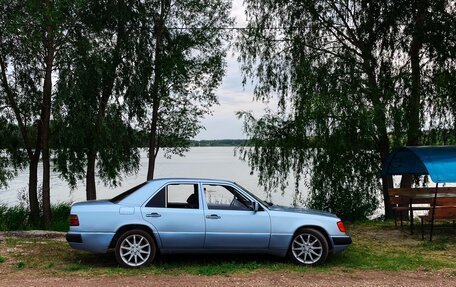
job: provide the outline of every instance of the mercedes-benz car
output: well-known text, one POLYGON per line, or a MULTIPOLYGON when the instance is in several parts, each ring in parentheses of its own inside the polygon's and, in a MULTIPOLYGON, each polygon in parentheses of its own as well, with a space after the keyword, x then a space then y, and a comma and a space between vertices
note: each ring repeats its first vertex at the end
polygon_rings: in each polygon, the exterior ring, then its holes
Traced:
POLYGON ((152 263, 157 254, 176 253, 265 253, 280 256, 289 256, 293 262, 303 265, 315 265, 324 263, 330 253, 337 253, 346 249, 352 241, 340 219, 335 215, 320 211, 279 206, 264 201, 234 182, 222 180, 177 178, 175 179, 155 179, 139 185, 109 200, 79 202, 72 205, 70 217, 70 230, 65 237, 71 247, 96 253, 104 253, 113 248, 119 265, 126 267, 141 267, 152 263))

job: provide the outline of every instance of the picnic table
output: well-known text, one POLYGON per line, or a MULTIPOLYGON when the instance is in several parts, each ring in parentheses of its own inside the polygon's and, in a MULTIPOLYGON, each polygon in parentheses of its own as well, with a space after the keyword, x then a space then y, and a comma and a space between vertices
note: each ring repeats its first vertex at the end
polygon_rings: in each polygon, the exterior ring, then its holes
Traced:
POLYGON ((430 241, 432 241, 434 222, 436 220, 449 220, 456 219, 456 188, 438 186, 447 183, 456 183, 456 146, 423 146, 419 147, 405 147, 397 149, 390 154, 384 163, 382 171, 382 177, 393 175, 428 175, 437 186, 429 188, 409 188, 387 189, 393 209, 399 212, 401 216, 401 226, 402 224, 402 212, 407 211, 409 215, 411 233, 413 234, 413 225, 414 211, 421 210, 428 211, 428 215, 421 217, 422 233, 423 237, 423 223, 424 219, 429 220, 431 224, 430 241))
MULTIPOLYGON (((410 229, 410 233, 414 234, 414 211, 427 211, 429 214, 420 216, 421 222, 421 231, 423 239, 424 237, 424 227, 423 229, 424 221, 426 220, 431 222, 431 235, 433 230, 433 225, 435 220, 456 220, 456 188, 442 188, 442 192, 431 192, 431 188, 399 188, 397 189, 390 189, 389 194, 392 200, 391 201, 393 204, 392 209, 396 212, 402 212, 406 211, 409 215, 410 229)), ((402 215, 401 217, 401 227, 402 225, 402 215)))

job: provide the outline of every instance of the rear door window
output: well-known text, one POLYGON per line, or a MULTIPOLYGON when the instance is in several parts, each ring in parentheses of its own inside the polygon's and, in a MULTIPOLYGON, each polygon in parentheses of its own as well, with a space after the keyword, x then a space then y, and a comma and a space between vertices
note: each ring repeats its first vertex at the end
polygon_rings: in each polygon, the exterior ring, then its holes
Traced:
POLYGON ((169 184, 161 189, 157 194, 152 197, 146 205, 146 207, 176 208, 183 208, 198 209, 199 205, 198 184, 169 184))

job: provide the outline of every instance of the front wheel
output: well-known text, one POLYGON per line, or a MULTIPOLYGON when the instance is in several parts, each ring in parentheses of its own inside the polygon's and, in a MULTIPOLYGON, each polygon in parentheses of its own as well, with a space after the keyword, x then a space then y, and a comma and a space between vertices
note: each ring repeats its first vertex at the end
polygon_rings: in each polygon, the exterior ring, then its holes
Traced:
POLYGON ((289 253, 292 261, 300 265, 318 265, 324 263, 328 255, 329 250, 328 243, 326 239, 321 232, 311 228, 301 228, 295 235, 291 243, 289 253))
POLYGON ((156 246, 154 241, 150 234, 142 230, 137 229, 128 231, 122 234, 117 241, 115 249, 115 253, 118 264, 124 267, 143 267, 149 265, 153 260, 156 254, 156 246))

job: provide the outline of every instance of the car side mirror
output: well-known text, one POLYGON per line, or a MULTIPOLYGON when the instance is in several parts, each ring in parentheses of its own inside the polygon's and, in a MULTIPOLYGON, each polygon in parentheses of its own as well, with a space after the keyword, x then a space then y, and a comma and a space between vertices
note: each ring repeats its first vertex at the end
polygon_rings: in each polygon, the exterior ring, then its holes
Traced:
POLYGON ((258 202, 254 201, 253 204, 253 208, 254 212, 255 212, 259 211, 259 207, 260 209, 258 202))

